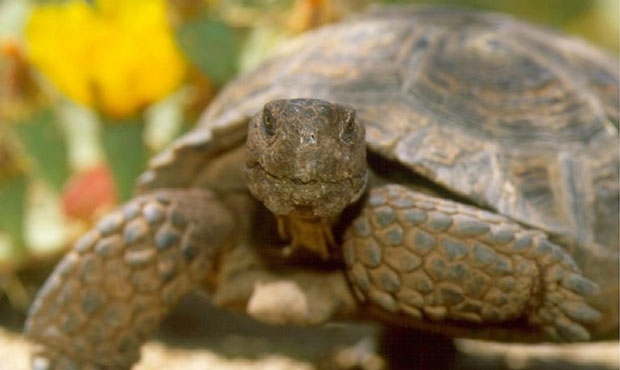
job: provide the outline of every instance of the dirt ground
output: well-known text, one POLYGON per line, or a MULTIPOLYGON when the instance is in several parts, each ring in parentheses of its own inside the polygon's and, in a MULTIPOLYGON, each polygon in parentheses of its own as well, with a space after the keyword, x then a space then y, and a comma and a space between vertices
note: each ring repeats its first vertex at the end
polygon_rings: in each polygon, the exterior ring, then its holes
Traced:
MULTIPOLYGON (((193 370, 219 369, 224 370, 313 370, 313 365, 279 355, 269 356, 259 359, 231 359, 205 349, 189 348, 172 348, 159 341, 151 341, 144 346, 141 361, 134 370, 174 370, 178 369, 193 370)), ((0 370, 29 370, 28 363, 29 343, 20 335, 0 327, 0 370)))
MULTIPOLYGON (((376 360, 378 328, 367 325, 334 324, 319 328, 308 329, 270 326, 256 323, 245 316, 208 308, 200 304, 201 311, 197 313, 180 308, 163 324, 156 337, 143 347, 141 361, 133 370, 243 370, 316 370, 333 369, 334 358, 338 356, 341 364, 347 362, 346 357, 342 360, 342 354, 369 356, 376 360)), ((539 370, 616 370, 620 369, 620 345, 619 341, 568 345, 515 345, 466 340, 456 340, 457 351, 455 369, 470 370, 539 370)), ((0 310, 0 370, 29 370, 28 363, 30 345, 20 333, 22 315, 0 310)), ((196 307, 196 301, 184 307, 196 307)), ((366 362, 378 366, 379 362, 366 362)))
MULTIPOLYGON (((569 370, 620 369, 619 342, 611 342, 595 344, 570 345, 561 347, 549 345, 537 346, 504 345, 470 341, 462 341, 458 343, 462 359, 459 368, 468 369, 476 368, 522 370, 547 369, 569 370)), ((317 364, 307 360, 296 359, 279 353, 263 356, 259 358, 230 357, 207 348, 170 346, 170 343, 154 340, 146 344, 143 349, 141 361, 133 370, 175 370, 179 369, 192 370, 313 370, 318 368, 317 364)), ((28 363, 29 343, 19 334, 0 327, 0 370, 29 370, 28 363)), ((257 343, 255 339, 240 336, 227 338, 229 345, 250 346, 263 346, 268 349, 269 343, 257 343)))

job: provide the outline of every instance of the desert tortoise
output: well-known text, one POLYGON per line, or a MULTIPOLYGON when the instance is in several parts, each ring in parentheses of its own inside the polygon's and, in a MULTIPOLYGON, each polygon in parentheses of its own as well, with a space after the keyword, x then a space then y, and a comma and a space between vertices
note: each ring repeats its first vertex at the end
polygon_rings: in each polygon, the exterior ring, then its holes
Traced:
POLYGON ((138 196, 102 220, 79 241, 56 268, 33 303, 25 330, 39 346, 33 361, 35 369, 126 368, 139 359, 139 348, 170 307, 191 289, 205 285, 222 305, 245 310, 248 299, 259 299, 251 283, 280 270, 312 298, 308 312, 287 312, 287 305, 262 305, 252 301, 254 316, 268 320, 314 325, 337 316, 364 316, 458 336, 504 339, 581 341, 618 335, 618 61, 588 44, 500 14, 448 9, 384 8, 316 30, 285 44, 263 65, 231 82, 207 109, 197 127, 155 158, 139 181, 138 196), (288 245, 281 257, 265 252, 288 245), (308 248, 318 257, 302 256, 308 248), (298 261, 287 268, 286 259, 298 261), (324 263, 336 269, 319 269, 324 263))

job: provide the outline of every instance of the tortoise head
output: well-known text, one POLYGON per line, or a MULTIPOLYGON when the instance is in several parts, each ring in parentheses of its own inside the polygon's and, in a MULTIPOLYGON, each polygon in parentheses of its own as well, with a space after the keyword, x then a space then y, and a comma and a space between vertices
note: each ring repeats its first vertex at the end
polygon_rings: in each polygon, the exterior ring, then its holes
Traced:
POLYGON ((356 119, 355 110, 351 107, 315 99, 294 99, 290 100, 277 100, 267 103, 261 112, 250 121, 247 144, 248 152, 246 166, 248 185, 251 193, 276 215, 289 215, 307 218, 336 216, 348 205, 357 200, 364 191, 367 179, 367 171, 364 126, 356 119))

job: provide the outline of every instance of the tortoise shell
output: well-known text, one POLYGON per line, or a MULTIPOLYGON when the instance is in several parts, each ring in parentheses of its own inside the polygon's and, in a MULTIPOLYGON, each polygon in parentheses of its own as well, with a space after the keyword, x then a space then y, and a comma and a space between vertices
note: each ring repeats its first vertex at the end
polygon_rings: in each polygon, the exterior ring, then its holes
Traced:
POLYGON ((375 10, 301 36, 283 45, 263 64, 227 85, 205 112, 197 126, 154 160, 139 182, 141 189, 190 186, 204 164, 225 150, 243 144, 249 119, 269 100, 305 97, 318 98, 354 106, 361 122, 365 123, 368 151, 384 163, 397 164, 430 187, 509 217, 523 224, 545 231, 551 239, 566 247, 585 273, 607 291, 594 306, 618 316, 619 184, 618 132, 619 72, 618 60, 582 41, 500 14, 451 9, 399 8, 392 7, 375 10))

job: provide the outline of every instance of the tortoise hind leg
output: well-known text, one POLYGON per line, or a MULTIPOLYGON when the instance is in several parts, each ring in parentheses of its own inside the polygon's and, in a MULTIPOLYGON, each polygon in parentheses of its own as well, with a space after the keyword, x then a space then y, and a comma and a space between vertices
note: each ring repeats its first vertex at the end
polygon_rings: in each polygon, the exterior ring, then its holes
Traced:
POLYGON ((344 246, 344 255, 350 279, 358 296, 388 311, 411 316, 422 320, 464 322, 479 324, 499 323, 525 317, 535 327, 544 331, 556 340, 573 341, 589 340, 589 334, 585 326, 599 319, 600 314, 586 303, 585 297, 596 293, 598 286, 582 276, 572 259, 563 249, 549 242, 541 232, 524 228, 511 220, 473 207, 419 193, 398 185, 388 185, 373 189, 361 214, 347 231, 344 246))
POLYGON ((118 210, 104 217, 95 228, 82 237, 57 266, 38 294, 30 310, 26 325, 26 333, 36 344, 32 367, 37 370, 92 369, 126 369, 139 360, 139 347, 157 326, 170 307, 190 290, 203 283, 213 261, 224 246, 228 243, 233 230, 233 219, 230 212, 210 192, 203 190, 172 190, 154 192, 134 199, 118 210))

